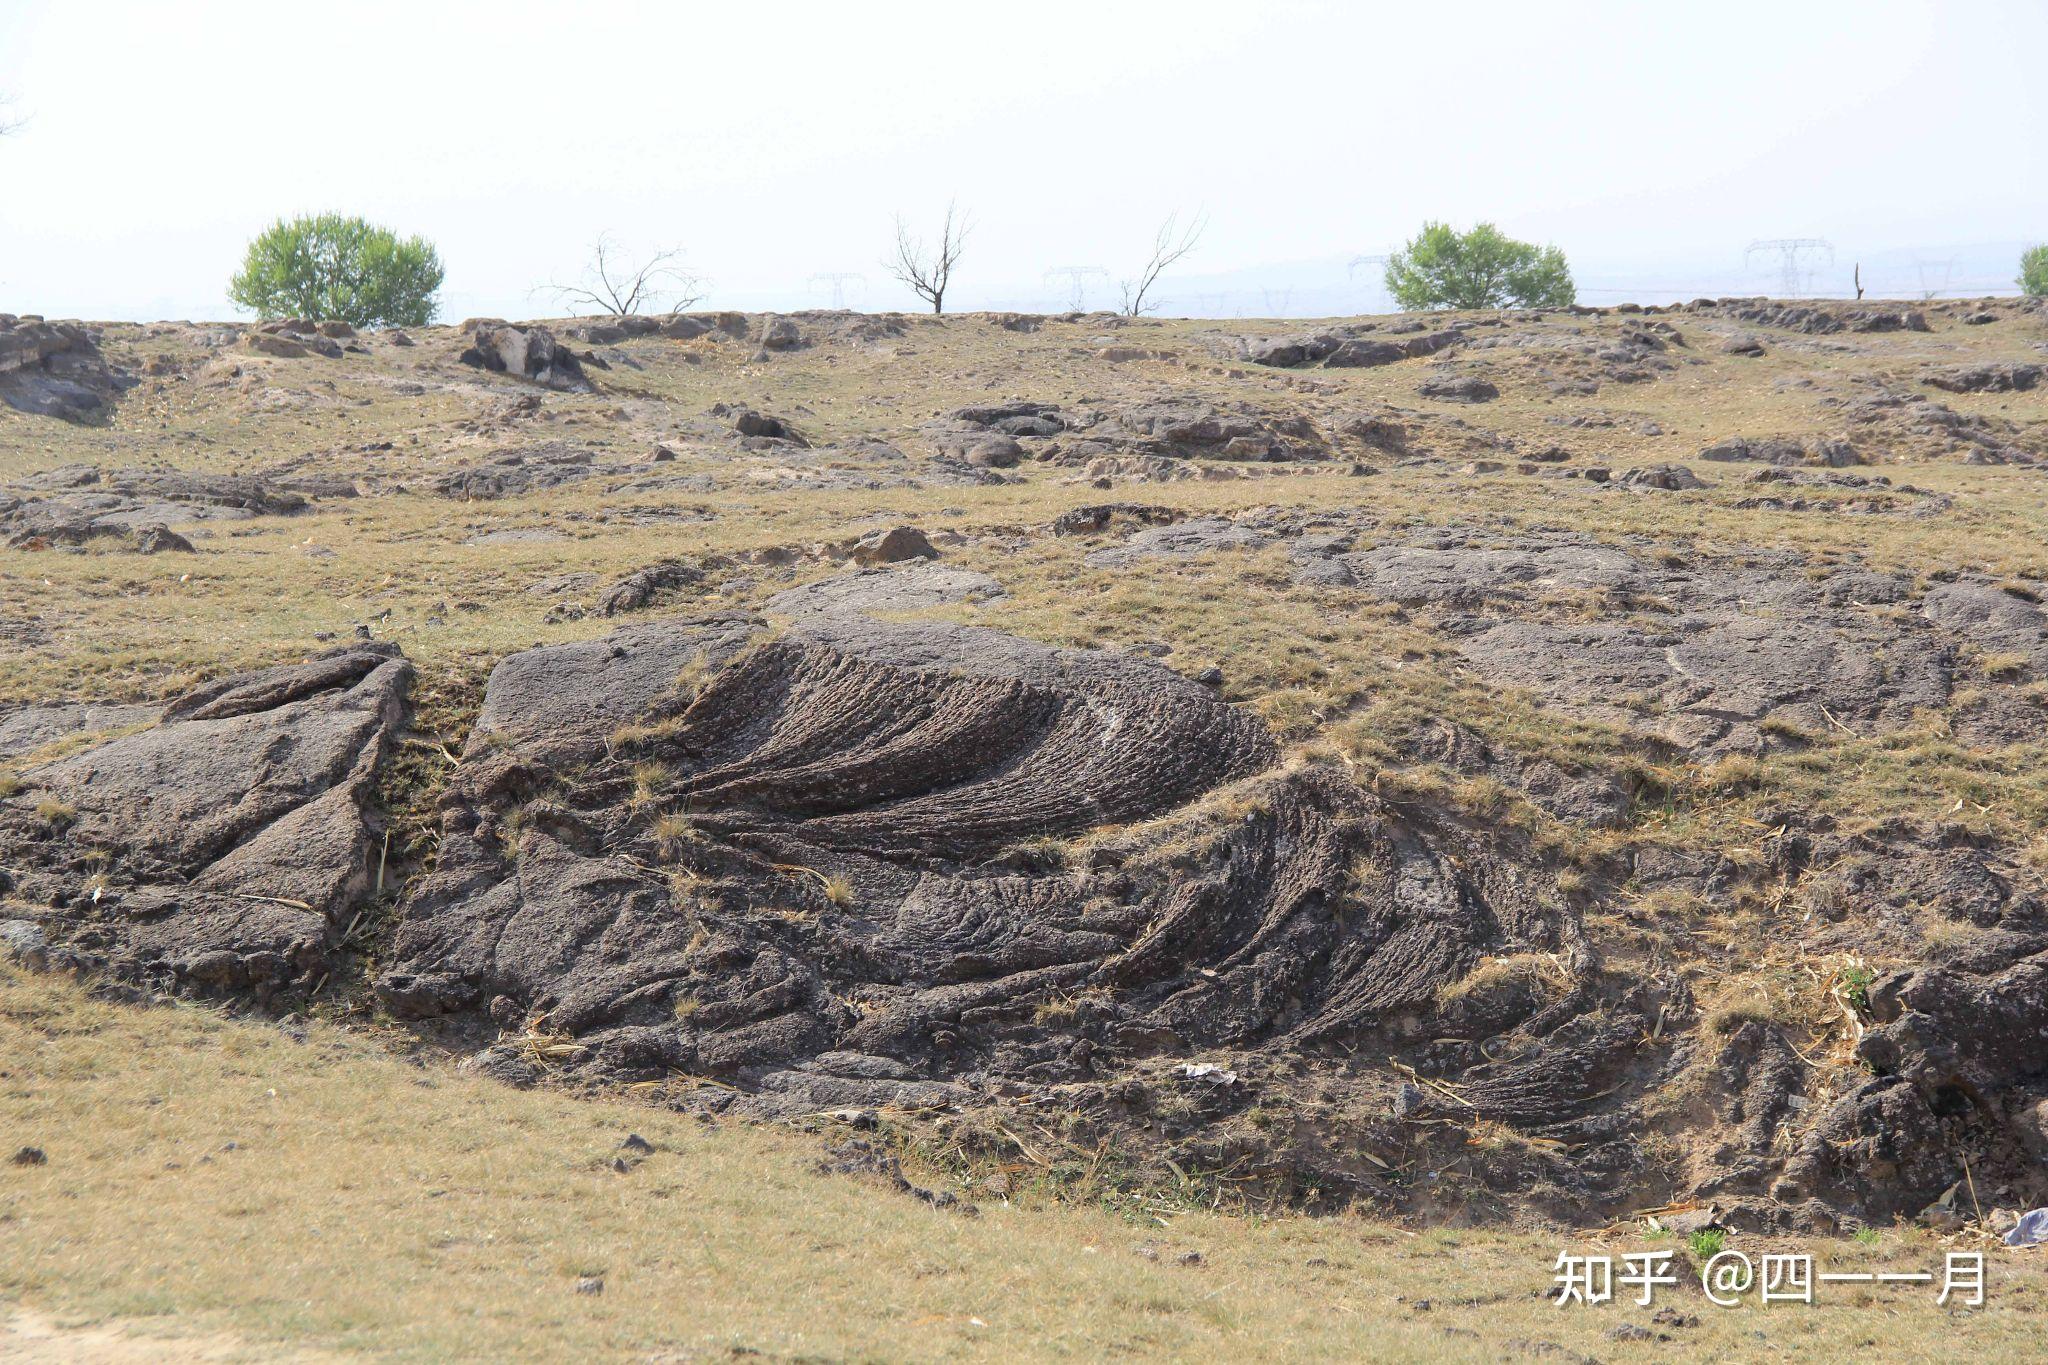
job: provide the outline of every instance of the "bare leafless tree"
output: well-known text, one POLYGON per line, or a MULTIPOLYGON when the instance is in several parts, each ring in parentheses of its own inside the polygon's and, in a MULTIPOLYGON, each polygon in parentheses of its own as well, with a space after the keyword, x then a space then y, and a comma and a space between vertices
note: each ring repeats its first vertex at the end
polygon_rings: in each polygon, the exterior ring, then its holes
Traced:
POLYGON ((578 314, 595 313, 623 316, 655 311, 680 311, 701 300, 703 279, 680 266, 681 249, 665 249, 637 262, 626 257, 608 234, 599 237, 581 283, 573 285, 550 284, 537 291, 551 294, 578 314))
POLYGON ((1158 231, 1153 251, 1137 278, 1121 281, 1122 311, 1126 316, 1137 317, 1156 304, 1148 301, 1148 296, 1162 273, 1194 250, 1206 228, 1206 215, 1198 214, 1180 231, 1178 224, 1179 213, 1168 216, 1158 231))
POLYGON ((972 226, 969 215, 956 214, 954 205, 949 202, 937 251, 928 255, 923 241, 912 237, 900 214, 896 220, 896 250, 894 258, 883 262, 892 276, 913 290, 918 297, 930 303, 934 314, 941 314, 952 272, 959 259, 972 226))

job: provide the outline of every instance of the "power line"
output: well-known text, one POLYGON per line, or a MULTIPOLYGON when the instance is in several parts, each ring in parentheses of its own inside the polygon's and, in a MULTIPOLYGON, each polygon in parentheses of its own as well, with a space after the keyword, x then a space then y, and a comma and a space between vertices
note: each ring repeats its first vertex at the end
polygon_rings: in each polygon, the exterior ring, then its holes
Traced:
POLYGON ((1813 262, 1832 267, 1834 260, 1834 248, 1827 240, 1818 238, 1782 238, 1752 240, 1745 252, 1745 268, 1754 270, 1754 261, 1759 257, 1777 256, 1781 297, 1794 298, 1803 293, 1806 281, 1814 272, 1813 262))
POLYGON ((1068 265, 1050 268, 1045 273, 1045 279, 1065 278, 1068 283, 1070 311, 1078 312, 1085 311, 1086 297, 1086 280, 1095 277, 1107 277, 1108 273, 1105 268, 1094 265, 1068 265))
POLYGON ((835 310, 844 309, 847 284, 856 284, 864 287, 866 277, 858 272, 823 272, 810 276, 812 287, 829 286, 832 294, 832 305, 835 310))
POLYGON ((1931 300, 1947 290, 1956 263, 1954 259, 1935 261, 1923 260, 1916 257, 1914 263, 1920 280, 1922 300, 1931 300))

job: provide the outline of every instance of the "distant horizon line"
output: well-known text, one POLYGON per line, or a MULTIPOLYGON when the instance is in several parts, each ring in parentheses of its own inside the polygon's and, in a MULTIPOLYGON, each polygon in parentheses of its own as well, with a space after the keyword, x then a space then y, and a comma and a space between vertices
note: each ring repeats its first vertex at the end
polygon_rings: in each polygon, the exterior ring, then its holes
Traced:
MULTIPOLYGON (((1856 303, 1906 306, 2015 300, 2031 297, 2017 288, 2000 291, 1920 296, 1818 293, 1797 295, 1702 293, 1688 298, 1654 302, 1627 300, 1599 304, 1577 303, 1554 307, 1481 309, 1432 309, 1302 314, 1222 314, 1151 311, 1135 317, 1113 309, 1045 309, 991 306, 936 313, 918 308, 792 307, 691 307, 624 314, 602 313, 514 316, 490 313, 467 313, 458 320, 437 320, 414 326, 464 328, 481 321, 525 325, 553 323, 602 323, 628 316, 648 317, 741 315, 911 317, 962 318, 1016 316, 1075 322, 1093 318, 1115 323, 1158 321, 1305 323, 1455 315, 1587 312, 1607 313, 1682 308, 1703 302, 1856 303)), ((0 318, 95 325, 246 327, 287 319, 252 317, 99 317, 0 310, 0 318)), ((406 327, 364 327, 376 331, 404 331, 406 327)))

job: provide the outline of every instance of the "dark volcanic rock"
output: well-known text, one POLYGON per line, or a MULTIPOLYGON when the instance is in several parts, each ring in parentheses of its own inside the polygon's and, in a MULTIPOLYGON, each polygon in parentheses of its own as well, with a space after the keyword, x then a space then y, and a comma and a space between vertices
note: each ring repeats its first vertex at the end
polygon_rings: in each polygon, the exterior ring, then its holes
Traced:
POLYGON ((811 443, 791 425, 783 419, 750 409, 719 403, 709 409, 712 417, 729 420, 732 431, 744 438, 753 438, 773 442, 784 442, 806 449, 811 443))
POLYGON ((863 568, 776 593, 763 604, 769 611, 798 618, 879 614, 970 602, 988 602, 1005 595, 1000 582, 977 571, 921 560, 898 566, 863 568))
POLYGON ((2022 585, 2000 585, 1972 577, 1932 587, 1921 602, 1924 615, 1931 622, 1966 639, 1987 652, 2021 654, 2037 668, 2048 669, 2048 611, 2041 603, 2048 594, 2048 584, 2022 585))
POLYGON ((1447 401, 1466 403, 1477 403, 1491 401, 1499 396, 1499 388, 1489 381, 1474 375, 1432 377, 1420 384, 1417 391, 1421 396, 1447 401))
POLYGON ((15 872, 17 895, 37 905, 52 964, 102 968, 120 980, 162 989, 247 992, 259 998, 328 970, 342 931, 369 887, 376 851, 370 824, 371 785, 380 760, 405 716, 409 666, 391 646, 353 646, 300 663, 229 676, 171 702, 155 725, 20 774, 21 790, 0 804, 0 854, 15 872))
POLYGON ((1648 488, 1670 491, 1696 490, 1709 486, 1683 465, 1665 463, 1627 470, 1613 480, 1614 486, 1648 488))
POLYGON ((76 702, 41 705, 27 705, 0 712, 0 759, 12 759, 71 736, 131 728, 154 721, 162 708, 148 704, 76 702))
POLYGON ((638 570, 605 590, 597 599, 596 608, 599 614, 607 617, 645 608, 662 596, 675 590, 701 583, 706 576, 701 569, 673 562, 663 562, 638 570))
POLYGON ((1762 720, 1815 731, 1842 726, 1884 729, 1908 722, 1917 708, 1945 705, 1951 689, 1955 635, 2005 642, 1993 647, 2014 649, 2026 628, 2019 599, 1997 601, 1962 591, 1929 600, 1929 618, 1949 627, 1950 635, 1875 622, 1858 603, 1897 600, 1908 588, 1885 576, 1847 572, 1818 581, 1784 566, 1670 562, 1577 537, 1532 538, 1506 545, 1446 533, 1424 542, 1335 555, 1296 546, 1299 582, 1357 587, 1405 605, 1431 608, 1468 663, 1483 675, 1683 748, 1757 747, 1762 720))
POLYGON ((1834 467, 1859 465, 1867 463, 1860 453, 1846 441, 1812 438, 1748 438, 1738 436, 1710 445, 1699 452, 1699 459, 1722 462, 1752 462, 1786 466, 1811 465, 1834 467))
POLYGON ((1189 459, 1198 458, 1262 461, 1325 459, 1327 451, 1310 420, 1300 415, 1274 413, 1246 403, 1216 404, 1193 397, 1174 396, 1093 414, 1084 426, 1077 420, 1069 421, 1069 430, 1079 430, 1089 441, 1106 443, 1110 448, 1189 459))
POLYGON ((2037 386, 2048 373, 2048 368, 2038 364, 2005 363, 1955 368, 1927 375, 1922 382, 1932 387, 1954 393, 2009 392, 2030 390, 2037 386))
POLYGON ((1256 529, 1216 518, 1203 518, 1176 523, 1150 526, 1137 532, 1120 544, 1092 551, 1085 560, 1092 567, 1124 567, 1146 558, 1182 558, 1219 551, 1255 549, 1269 543, 1269 537, 1256 529))
POLYGON ((483 322, 474 327, 473 344, 459 356, 462 362, 493 372, 510 374, 552 389, 571 392, 592 392, 592 386, 584 371, 580 357, 559 343, 545 327, 483 322))
POLYGON ((866 566, 882 565, 913 559, 936 559, 938 553, 923 532, 914 527, 899 526, 862 536, 850 549, 850 558, 856 563, 866 566))
MULTIPOLYGON (((574 1040, 568 1064, 616 1081, 684 1072, 723 1080, 718 1102, 758 1112, 810 1111, 828 1105, 966 1103, 999 1078, 1087 1082, 1187 1048, 1265 1049, 1282 1058, 1434 1011, 1437 998, 1492 952, 1579 952, 1575 920, 1484 845, 1380 801, 1331 770, 1281 767, 1264 727, 1202 686, 1130 656, 1055 649, 989 631, 840 617, 744 648, 737 619, 673 623, 506 660, 448 799, 438 868, 411 890, 380 996, 399 1015, 538 1019, 574 1040), (1069 860, 1049 846, 1108 826, 1147 831, 1069 860)), ((1520 1027, 1555 1044, 1531 1057, 1470 1067, 1463 1079, 1493 1112, 1536 1130, 1599 1109, 1643 1030, 1639 1014, 1546 1010, 1547 992, 1464 1025, 1475 1037, 1520 1027)))
POLYGON ((1404 336, 1368 335, 1378 324, 1364 324, 1323 332, 1252 343, 1246 353, 1255 364, 1286 369, 1317 364, 1327 368, 1350 368, 1373 367, 1437 354, 1466 339, 1461 325, 1440 331, 1404 336))
POLYGON ((536 492, 600 476, 641 472, 633 465, 600 463, 593 452, 555 440, 534 446, 502 448, 489 453, 483 461, 437 476, 431 486, 436 493, 452 498, 490 500, 536 492))
POLYGON ((1925 332, 1931 330, 1923 314, 1914 310, 1896 310, 1829 304, 1795 304, 1765 299, 1731 299, 1695 306, 1695 311, 1758 326, 1767 326, 1812 335, 1828 335, 1846 331, 1868 333, 1903 331, 1925 332))
POLYGON ((243 338, 243 347, 252 353, 280 359, 301 359, 316 356, 329 359, 340 359, 344 353, 343 348, 334 340, 322 334, 313 323, 294 321, 281 321, 264 324, 243 338))
POLYGON ((91 332, 76 324, 50 322, 0 313, 0 401, 18 410, 74 422, 94 421, 105 416, 120 393, 137 381, 108 367, 91 332))
POLYGON ((144 552, 193 549, 191 545, 166 527, 215 520, 239 520, 261 515, 288 515, 306 509, 307 497, 254 476, 193 473, 170 469, 130 469, 103 471, 91 466, 65 466, 26 478, 12 490, 0 493, 0 527, 13 547, 81 543, 100 536, 127 536, 144 552))

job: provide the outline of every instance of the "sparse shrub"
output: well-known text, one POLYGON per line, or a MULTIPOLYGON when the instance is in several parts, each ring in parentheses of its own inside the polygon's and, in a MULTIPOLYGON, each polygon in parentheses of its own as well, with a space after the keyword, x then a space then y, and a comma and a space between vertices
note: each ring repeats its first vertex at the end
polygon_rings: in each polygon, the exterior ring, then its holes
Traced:
POLYGON ((650 760, 636 764, 632 771, 633 788, 632 803, 636 806, 644 806, 654 802, 671 776, 666 766, 658 762, 650 760))
POLYGON ((1060 995, 1041 1002, 1034 1007, 1033 1022, 1042 1027, 1063 1027, 1072 1023, 1078 1014, 1078 1000, 1072 996, 1060 995))
POLYGON ((1541 247, 1506 236, 1490 223, 1482 223, 1462 234, 1445 223, 1429 222, 1384 268, 1387 289, 1404 310, 1466 309, 1471 310, 1510 307, 1565 307, 1575 302, 1575 290, 1564 254, 1554 246, 1541 247))
POLYGON ((2048 297, 2048 244, 2033 246, 2023 253, 2020 262, 2020 275, 2017 282, 2025 294, 2031 297, 2048 297))
POLYGON ((2031 662, 2029 656, 2018 652, 1992 652, 1980 655, 1976 661, 1979 673, 1985 678, 1995 680, 2012 680, 2024 677, 2031 662))
POLYGON ((1724 1230, 1716 1228, 1702 1228, 1691 1233, 1687 1239, 1687 1246, 1692 1255, 1703 1261, 1709 1260, 1723 1250, 1726 1240, 1726 1234, 1724 1230))
POLYGON ((685 813, 668 813, 657 818, 653 826, 653 834, 657 841, 664 845, 676 845, 695 842, 699 835, 692 821, 685 813))
POLYGON ((444 269, 433 246, 421 237, 404 238, 358 218, 329 213, 278 221, 250 242, 241 270, 229 281, 229 298, 265 319, 291 317, 340 320, 355 326, 424 326, 434 319, 444 269))
POLYGON ((1861 1017, 1868 1017, 1870 1013, 1869 990, 1876 980, 1876 974, 1869 966, 1858 963, 1845 966, 1840 975, 1840 989, 1843 1000, 1861 1017))
POLYGON ((36 811, 37 818, 50 828, 60 830, 69 827, 76 820, 76 812, 74 808, 54 796, 46 796, 37 802, 36 811))

